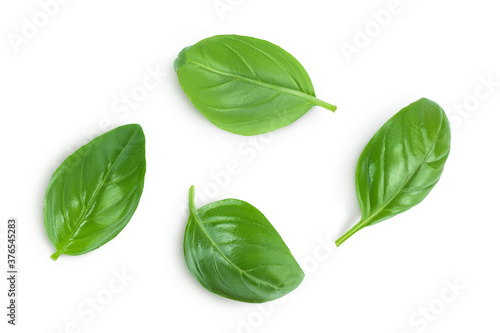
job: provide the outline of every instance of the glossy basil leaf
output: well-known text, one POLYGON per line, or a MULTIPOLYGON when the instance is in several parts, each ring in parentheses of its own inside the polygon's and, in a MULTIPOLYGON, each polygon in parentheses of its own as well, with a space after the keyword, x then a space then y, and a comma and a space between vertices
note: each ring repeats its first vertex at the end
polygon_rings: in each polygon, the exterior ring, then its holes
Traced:
POLYGON ((358 201, 362 214, 361 221, 335 242, 338 246, 355 233, 365 227, 378 223, 403 212, 420 203, 428 194, 439 180, 450 150, 451 135, 449 122, 445 113, 437 103, 423 98, 404 108, 383 125, 367 145, 359 158, 356 171, 356 189, 358 201))
POLYGON ((182 50, 175 61, 174 65, 181 87, 194 105, 207 119, 220 128, 230 132, 242 135, 257 135, 278 129, 290 124, 302 116, 312 107, 318 105, 335 112, 336 107, 315 97, 314 89, 308 74, 300 63, 291 55, 281 48, 269 42, 254 38, 235 35, 220 35, 208 38, 182 50))
POLYGON ((197 210, 194 205, 194 187, 191 187, 189 200, 190 214, 185 233, 184 242, 184 253, 186 264, 193 275, 207 290, 224 297, 244 302, 259 303, 276 299, 294 290, 304 278, 304 274, 280 236, 263 214, 250 204, 240 200, 228 199, 212 203, 197 210))
POLYGON ((98 137, 80 148, 66 159, 55 171, 46 190, 44 213, 44 221, 47 234, 56 251, 51 257, 55 261, 61 254, 72 255, 80 255, 91 251, 101 246, 114 238, 127 224, 137 208, 143 189, 146 166, 145 153, 145 138, 141 127, 135 123, 116 128, 98 137))

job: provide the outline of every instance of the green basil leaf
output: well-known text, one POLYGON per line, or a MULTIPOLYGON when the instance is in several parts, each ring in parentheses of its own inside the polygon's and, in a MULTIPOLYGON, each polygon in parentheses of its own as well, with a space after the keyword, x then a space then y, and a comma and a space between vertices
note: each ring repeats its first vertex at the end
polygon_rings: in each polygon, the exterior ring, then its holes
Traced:
POLYGON ((242 135, 257 135, 278 129, 290 124, 302 116, 312 107, 318 105, 335 112, 336 107, 315 97, 314 89, 308 74, 300 63, 291 55, 281 48, 269 42, 255 38, 233 35, 221 35, 208 38, 182 50, 174 64, 181 87, 194 105, 207 119, 220 128, 230 132, 242 135))
POLYGON ((80 255, 91 251, 103 245, 114 238, 127 224, 137 208, 143 189, 146 166, 145 153, 145 138, 141 127, 135 123, 116 128, 98 137, 80 148, 63 162, 54 173, 46 191, 44 213, 45 228, 48 236, 56 251, 51 257, 55 261, 61 254, 72 255, 80 255))
POLYGON ((262 213, 250 204, 240 200, 228 199, 209 204, 197 210, 194 205, 194 187, 191 187, 189 200, 190 214, 185 233, 184 242, 184 253, 186 264, 193 275, 207 290, 224 297, 244 302, 259 303, 276 299, 294 290, 304 278, 305 275, 278 233, 262 213))
POLYGON ((420 203, 428 194, 439 180, 450 150, 451 135, 449 122, 445 113, 439 105, 432 101, 423 98, 404 108, 383 125, 367 145, 359 158, 356 171, 356 189, 358 200, 362 215, 361 221, 335 242, 338 246, 362 228, 378 223, 403 212, 420 203))

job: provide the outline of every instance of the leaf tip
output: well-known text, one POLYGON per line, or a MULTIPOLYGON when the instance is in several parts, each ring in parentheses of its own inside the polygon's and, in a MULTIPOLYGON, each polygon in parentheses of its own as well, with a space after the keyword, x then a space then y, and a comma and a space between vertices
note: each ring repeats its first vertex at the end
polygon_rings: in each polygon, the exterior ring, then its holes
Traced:
POLYGON ((180 67, 181 67, 187 62, 186 57, 186 53, 191 47, 192 46, 188 46, 181 50, 174 62, 174 71, 177 73, 180 67))

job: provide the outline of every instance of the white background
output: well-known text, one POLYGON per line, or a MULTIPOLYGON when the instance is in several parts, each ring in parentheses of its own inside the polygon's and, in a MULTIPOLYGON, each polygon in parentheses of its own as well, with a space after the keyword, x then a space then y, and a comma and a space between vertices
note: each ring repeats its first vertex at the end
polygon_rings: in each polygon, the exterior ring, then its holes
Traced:
POLYGON ((6 324, 6 280, 0 283, 1 331, 16 332, 218 332, 341 332, 346 333, 499 332, 500 293, 498 196, 498 161, 500 89, 500 59, 498 5, 492 0, 461 1, 401 0, 395 13, 381 26, 371 13, 392 8, 389 0, 296 1, 234 0, 172 1, 152 0, 130 1, 67 1, 44 23, 39 1, 3 1, 0 5, 0 97, 1 123, 0 249, 1 267, 5 266, 5 226, 8 216, 19 220, 19 323, 14 329, 6 324), (264 136, 248 138, 217 129, 192 106, 177 83, 172 63, 181 49, 211 35, 230 33, 253 36, 271 41, 293 54, 309 72, 318 97, 339 106, 336 114, 317 107, 290 126, 264 136), (49 257, 54 250, 45 233, 42 215, 45 189, 54 170, 70 153, 100 133, 125 123, 141 123, 147 138, 147 172, 144 193, 134 217, 117 238, 96 251, 77 257, 63 256, 55 263, 49 257), (232 196, 256 205, 275 226, 308 276, 299 288, 280 301, 259 306, 228 300, 205 291, 186 269, 182 253, 188 190, 193 183, 202 197, 198 205, 232 196), (386 222, 362 230, 337 249, 331 244, 360 218, 354 187, 354 172, 358 156, 369 139, 390 116, 420 97, 432 98, 445 109, 453 125, 452 151, 441 180, 422 204, 386 222), (150 70, 162 71, 161 82, 133 107, 123 108, 121 97, 139 91, 150 70), (239 173, 223 184, 215 187, 211 176, 221 173, 233 159, 240 163, 239 173), (35 15, 41 28, 15 47, 11 41, 35 15), (113 276, 123 271, 134 278, 112 295, 107 286, 119 287, 113 276), (341 48, 350 43, 358 52, 347 58, 341 48), (89 307, 92 297, 105 302, 96 312, 89 307), (359 30, 370 29, 369 41, 360 39, 359 30), (457 283, 467 289, 452 292, 447 285, 457 283), (428 320, 420 313, 430 307, 428 320), (227 7, 222 12, 215 9, 216 4, 227 7))

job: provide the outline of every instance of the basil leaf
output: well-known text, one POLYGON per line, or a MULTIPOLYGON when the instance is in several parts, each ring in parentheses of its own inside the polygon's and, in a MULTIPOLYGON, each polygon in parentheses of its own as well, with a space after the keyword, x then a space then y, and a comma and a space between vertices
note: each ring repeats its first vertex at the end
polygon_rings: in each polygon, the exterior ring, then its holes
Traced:
POLYGON ((334 112, 337 107, 316 98, 313 86, 307 73, 301 64, 291 55, 281 48, 269 42, 255 38, 233 35, 221 35, 208 38, 182 50, 174 64, 181 87, 194 105, 207 119, 220 128, 233 133, 244 135, 256 135, 279 129, 292 123, 306 113, 312 106, 319 105, 334 112))
POLYGON ((101 246, 114 238, 127 224, 137 208, 143 189, 146 166, 145 155, 145 138, 141 127, 135 123, 116 128, 96 138, 65 159, 53 174, 46 192, 44 211, 44 218, 46 233, 57 251, 50 257, 55 260, 62 254, 71 255, 80 255, 91 251, 101 246))
POLYGON ((280 236, 263 214, 250 204, 240 200, 228 199, 209 204, 197 210, 194 205, 194 187, 191 187, 189 199, 190 215, 185 232, 184 243, 184 253, 186 264, 193 275, 207 290, 224 297, 244 302, 259 303, 276 299, 294 290, 304 278, 304 274, 280 236))
POLYGON ((338 246, 362 228, 378 223, 403 212, 420 203, 428 194, 439 180, 449 153, 451 137, 449 121, 445 113, 439 105, 432 101, 423 98, 404 108, 383 125, 367 145, 359 158, 356 171, 356 189, 358 200, 362 215, 361 221, 335 242, 338 246))

